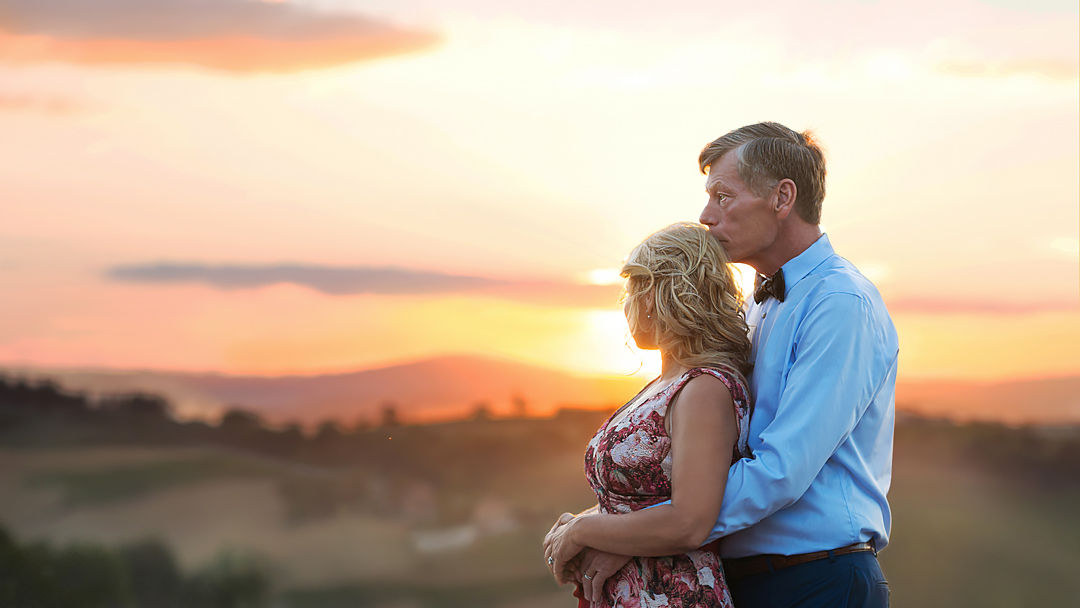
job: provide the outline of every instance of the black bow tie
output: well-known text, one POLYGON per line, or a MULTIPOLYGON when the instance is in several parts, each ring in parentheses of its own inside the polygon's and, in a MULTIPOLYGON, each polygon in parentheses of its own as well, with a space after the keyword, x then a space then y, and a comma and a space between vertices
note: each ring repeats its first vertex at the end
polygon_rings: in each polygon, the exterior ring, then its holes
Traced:
POLYGON ((761 303, 769 297, 773 297, 782 303, 785 298, 785 287, 783 271, 780 268, 775 274, 770 277, 765 277, 762 275, 757 275, 754 296, 755 303, 761 303))

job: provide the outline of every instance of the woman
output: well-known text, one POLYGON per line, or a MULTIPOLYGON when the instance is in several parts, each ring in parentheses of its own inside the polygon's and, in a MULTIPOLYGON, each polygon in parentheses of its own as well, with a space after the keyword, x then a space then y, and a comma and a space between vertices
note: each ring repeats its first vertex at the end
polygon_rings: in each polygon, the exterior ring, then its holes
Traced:
POLYGON ((747 453, 748 391, 743 374, 747 372, 750 347, 739 294, 722 246, 699 224, 679 223, 654 233, 632 251, 620 274, 627 279, 624 309, 635 342, 643 349, 660 349, 663 373, 604 423, 586 447, 585 473, 597 496, 597 505, 579 515, 563 514, 545 539, 545 559, 561 582, 578 581, 576 595, 593 608, 617 606, 731 606, 731 601, 717 552, 700 546, 707 540, 721 506, 728 465, 747 453), (586 547, 633 557, 600 588, 580 552, 586 547), (656 506, 629 517, 624 514, 656 506))

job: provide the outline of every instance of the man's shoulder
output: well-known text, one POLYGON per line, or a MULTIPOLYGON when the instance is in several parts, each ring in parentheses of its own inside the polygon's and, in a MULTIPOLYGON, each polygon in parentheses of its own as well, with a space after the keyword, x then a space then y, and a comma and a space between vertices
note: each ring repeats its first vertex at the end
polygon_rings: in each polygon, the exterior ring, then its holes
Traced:
POLYGON ((873 282, 860 272, 856 266, 846 259, 834 253, 826 259, 809 273, 807 277, 808 289, 807 296, 817 299, 823 298, 834 294, 849 294, 871 305, 883 305, 882 297, 873 282))
POLYGON ((847 259, 834 254, 821 263, 806 277, 802 303, 803 315, 810 315, 812 310, 821 313, 815 316, 819 321, 832 320, 825 325, 848 325, 857 317, 862 317, 880 338, 891 345, 896 341, 895 328, 883 299, 876 286, 847 259))

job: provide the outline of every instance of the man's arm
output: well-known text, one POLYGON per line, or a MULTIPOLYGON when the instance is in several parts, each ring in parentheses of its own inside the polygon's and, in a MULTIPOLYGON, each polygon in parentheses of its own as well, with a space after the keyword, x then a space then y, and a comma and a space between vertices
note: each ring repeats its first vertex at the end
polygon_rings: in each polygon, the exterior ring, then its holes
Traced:
MULTIPOLYGON (((869 304, 854 293, 834 293, 823 298, 802 320, 795 336, 794 361, 787 375, 774 420, 762 431, 752 459, 744 458, 736 462, 728 471, 726 490, 717 521, 707 540, 711 541, 749 527, 799 499, 835 451, 847 438, 886 379, 897 354, 882 348, 888 341, 884 329, 875 319, 869 304)), ((668 503, 623 516, 642 517, 668 503)))
POLYGON ((836 450, 849 436, 873 398, 881 388, 895 359, 896 352, 887 352, 885 328, 876 321, 869 303, 853 293, 834 293, 826 296, 806 314, 795 333, 794 360, 785 379, 774 419, 761 433, 753 459, 741 459, 729 469, 726 494, 715 526, 709 537, 710 541, 749 527, 799 500, 836 450))

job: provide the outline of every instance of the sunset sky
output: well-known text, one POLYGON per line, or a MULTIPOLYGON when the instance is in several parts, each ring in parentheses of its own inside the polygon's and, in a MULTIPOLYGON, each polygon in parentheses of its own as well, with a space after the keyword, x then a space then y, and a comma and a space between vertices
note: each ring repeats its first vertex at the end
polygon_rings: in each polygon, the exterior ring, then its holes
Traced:
POLYGON ((1057 0, 778 1, 761 8, 726 2, 287 1, 195 0, 0 1, 0 367, 130 368, 260 374, 341 372, 454 352, 502 357, 583 373, 650 373, 656 362, 628 349, 614 272, 630 249, 648 233, 677 220, 696 220, 706 198, 696 156, 705 143, 743 124, 769 119, 815 132, 826 148, 830 176, 822 221, 835 247, 878 284, 901 334, 901 377, 999 379, 1080 374, 1080 89, 1077 3, 1057 0))

